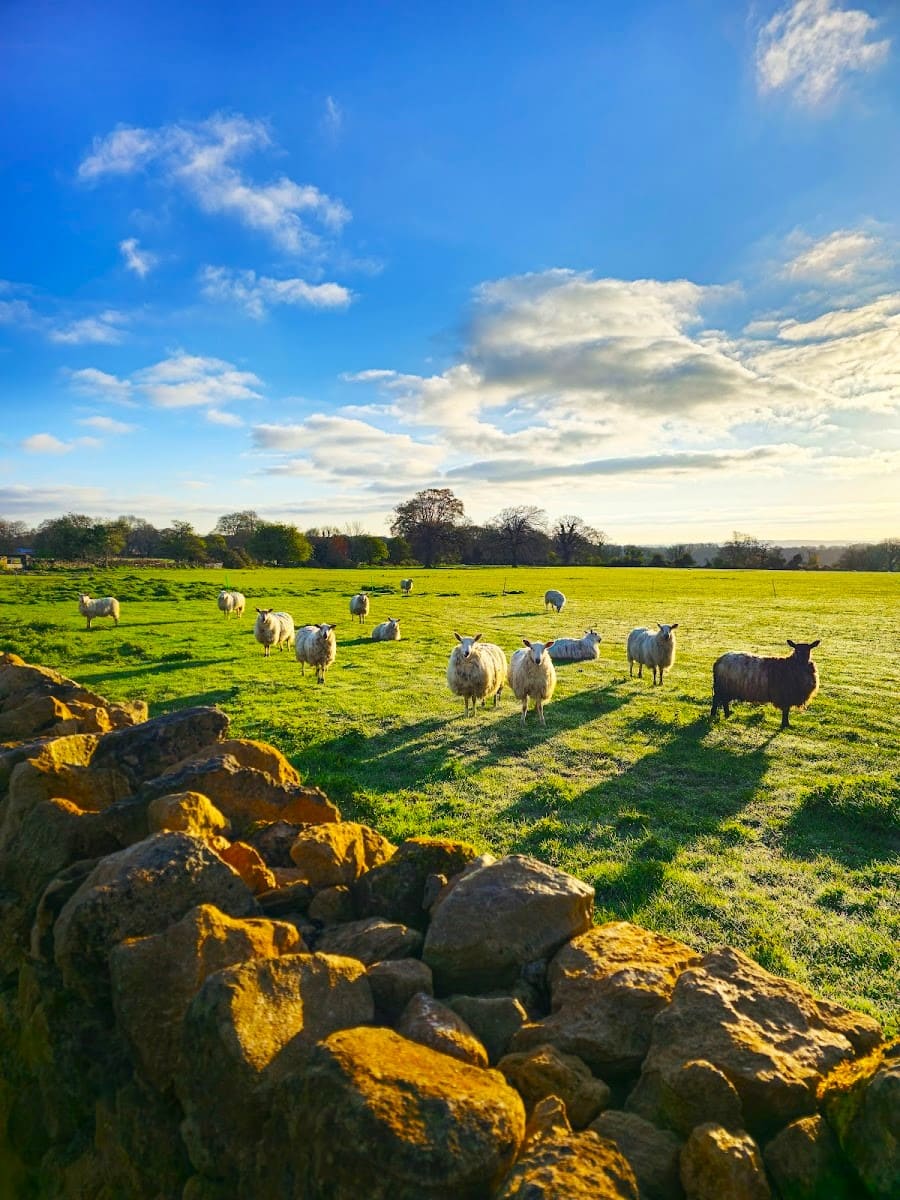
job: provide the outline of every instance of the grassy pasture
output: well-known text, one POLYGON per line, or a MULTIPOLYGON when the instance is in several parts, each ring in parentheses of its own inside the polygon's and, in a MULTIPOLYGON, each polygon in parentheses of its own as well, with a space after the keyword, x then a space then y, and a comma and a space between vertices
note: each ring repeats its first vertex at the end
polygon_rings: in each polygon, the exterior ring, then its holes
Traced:
POLYGON ((728 940, 777 972, 879 1017, 893 1030, 900 1024, 898 866, 900 799, 897 704, 900 668, 895 630, 900 577, 885 575, 602 569, 486 569, 412 570, 416 589, 408 599, 398 595, 402 571, 96 571, 0 578, 0 647, 53 666, 113 699, 145 698, 155 714, 188 705, 215 703, 230 713, 235 734, 271 740, 351 818, 370 823, 392 838, 428 833, 461 837, 497 854, 524 851, 579 875, 596 887, 598 918, 629 918, 703 948, 728 940), (544 732, 531 717, 523 728, 513 697, 468 719, 446 688, 445 669, 454 629, 496 641, 509 653, 526 637, 577 636, 591 623, 603 634, 600 662, 561 665, 544 732), (731 721, 709 726, 712 660, 728 648, 787 654, 787 639, 823 641, 816 653, 822 691, 782 734, 776 710, 737 704, 731 721), (255 605, 287 609, 299 623, 337 621, 338 658, 323 688, 285 652, 266 660, 251 635, 255 605), (628 675, 624 643, 632 626, 679 621, 678 661, 660 689, 628 675), (100 619, 89 634, 77 612, 77 593, 120 597, 122 625, 100 619), (246 592, 249 608, 242 621, 222 618, 214 599, 225 584, 246 592), (402 617, 402 643, 372 644, 370 628, 388 616, 402 617), (365 585, 373 595, 370 615, 363 627, 350 620, 347 598, 365 585), (560 587, 571 599, 561 615, 543 612, 542 596, 547 586, 560 587))

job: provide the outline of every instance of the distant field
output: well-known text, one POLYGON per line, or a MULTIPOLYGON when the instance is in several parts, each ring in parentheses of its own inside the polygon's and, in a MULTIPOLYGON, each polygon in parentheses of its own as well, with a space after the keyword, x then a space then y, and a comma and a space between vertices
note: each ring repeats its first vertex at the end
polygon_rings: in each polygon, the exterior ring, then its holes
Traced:
POLYGON ((234 733, 272 741, 351 818, 370 823, 394 839, 432 832, 463 838, 497 854, 525 851, 594 883, 599 918, 628 918, 703 948, 727 940, 771 969, 879 1017, 896 1030, 900 1018, 898 699, 900 688, 897 621, 900 575, 598 569, 492 569, 401 570, 115 571, 0 578, 0 646, 59 669, 113 699, 145 698, 154 714, 187 705, 218 704, 230 714, 234 733), (562 666, 544 731, 530 719, 523 729, 512 698, 467 720, 446 687, 445 670, 454 631, 483 634, 511 652, 522 640, 578 635, 591 623, 603 634, 600 662, 562 666), (808 711, 792 715, 793 729, 780 734, 775 709, 738 705, 730 722, 709 726, 711 663, 725 649, 786 654, 785 638, 823 641, 815 654, 823 688, 808 711), (298 622, 338 622, 338 659, 322 688, 286 652, 267 661, 252 636, 254 605, 287 609, 298 622), (661 689, 628 676, 623 643, 633 625, 679 621, 679 657, 661 689), (120 597, 122 625, 99 621, 89 634, 77 612, 77 593, 120 597), (247 593, 249 609, 242 621, 223 619, 214 598, 225 583, 247 593), (388 616, 402 616, 402 643, 371 644, 371 626, 388 616), (350 622, 347 598, 365 585, 372 593, 371 615, 363 627, 350 622), (544 614, 542 596, 548 586, 559 587, 571 598, 562 615, 544 614), (412 597, 400 598, 398 580, 409 572, 416 581, 412 597))

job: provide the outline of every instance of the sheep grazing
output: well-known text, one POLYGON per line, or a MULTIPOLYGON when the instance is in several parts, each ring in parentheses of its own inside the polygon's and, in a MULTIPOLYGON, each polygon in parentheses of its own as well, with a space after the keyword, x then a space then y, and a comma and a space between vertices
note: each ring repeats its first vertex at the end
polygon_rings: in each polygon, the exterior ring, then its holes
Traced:
POLYGON ((710 718, 714 719, 721 705, 727 719, 730 715, 730 705, 732 701, 742 700, 754 703, 770 703, 782 712, 781 730, 789 728, 789 712, 792 707, 803 708, 818 691, 818 677, 816 665, 810 658, 811 651, 820 644, 820 639, 809 643, 796 643, 788 638, 787 643, 794 651, 787 657, 759 656, 731 651, 719 657, 713 665, 713 697, 710 718))
POLYGON ((567 638, 556 639, 552 644, 553 648, 551 658, 555 661, 561 662, 574 661, 589 661, 599 659, 599 648, 602 637, 592 628, 587 630, 581 639, 567 638))
POLYGON ((464 698, 466 716, 471 702, 474 716, 477 700, 481 701, 483 708, 487 698, 492 696, 495 707, 499 701, 507 675, 507 663, 505 654, 499 646, 491 643, 481 642, 482 634, 464 637, 455 631, 454 635, 459 645, 454 647, 450 655, 447 670, 447 681, 450 691, 464 698))
POLYGON ((401 635, 399 625, 399 619, 389 618, 386 621, 374 627, 371 635, 372 641, 397 641, 401 640, 401 635))
POLYGON ((91 622, 94 618, 112 616, 117 627, 119 623, 120 608, 118 599, 110 596, 94 599, 85 594, 79 594, 79 613, 86 618, 87 630, 91 630, 91 622))
POLYGON ((364 592, 360 592, 351 598, 349 607, 351 616, 359 617, 359 622, 361 625, 369 613, 370 601, 369 596, 364 592))
POLYGON ((254 628, 254 638, 264 646, 264 657, 270 657, 270 649, 274 646, 282 650, 283 646, 293 640, 295 632, 294 622, 292 616, 286 612, 256 608, 257 616, 254 628))
POLYGON ((678 623, 670 624, 658 624, 658 632, 645 628, 636 628, 629 634, 627 642, 627 653, 629 665, 629 674, 633 677, 633 666, 636 662, 639 666, 638 677, 641 678, 644 664, 652 668, 653 676, 653 684, 662 683, 664 670, 672 666, 675 658, 676 641, 674 631, 678 627, 678 623))
POLYGON ((296 633, 294 641, 296 658, 301 664, 302 673, 305 674, 305 667, 307 663, 315 668, 317 682, 324 685, 326 669, 336 660, 336 641, 334 633, 335 625, 324 623, 320 625, 307 625, 300 628, 296 633))
POLYGON ((560 613, 566 602, 566 596, 561 592, 554 589, 549 589, 544 594, 545 612, 548 607, 552 607, 557 613, 560 613))
POLYGON ((509 672, 510 685, 515 695, 522 703, 522 723, 525 723, 529 697, 533 700, 535 709, 541 724, 546 725, 542 705, 551 698, 556 684, 556 673, 548 651, 555 645, 553 640, 543 643, 522 639, 526 649, 519 649, 512 655, 509 672))
POLYGON ((230 590, 222 590, 219 594, 217 600, 218 607, 227 619, 234 612, 239 618, 242 616, 246 603, 245 597, 241 592, 230 590))
POLYGON ((401 591, 404 596, 409 596, 413 587, 413 579, 402 579, 400 582, 401 591))

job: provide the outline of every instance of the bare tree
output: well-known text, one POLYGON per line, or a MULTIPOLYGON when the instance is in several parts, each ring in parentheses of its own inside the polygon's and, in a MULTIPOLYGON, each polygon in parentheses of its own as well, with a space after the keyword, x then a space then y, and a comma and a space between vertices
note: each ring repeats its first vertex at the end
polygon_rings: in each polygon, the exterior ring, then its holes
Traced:
POLYGON ((397 506, 391 528, 392 533, 407 540, 425 567, 430 567, 444 555, 453 544, 456 527, 465 515, 463 504, 450 489, 429 488, 419 492, 411 499, 397 506))
POLYGON ((508 557, 511 566, 517 567, 546 531, 546 513, 536 506, 520 505, 503 509, 491 522, 508 557))
POLYGON ((557 518, 552 527, 551 534, 554 547, 562 563, 570 566, 579 556, 583 556, 593 547, 600 547, 605 544, 607 539, 605 534, 588 525, 583 519, 576 515, 567 515, 557 518))

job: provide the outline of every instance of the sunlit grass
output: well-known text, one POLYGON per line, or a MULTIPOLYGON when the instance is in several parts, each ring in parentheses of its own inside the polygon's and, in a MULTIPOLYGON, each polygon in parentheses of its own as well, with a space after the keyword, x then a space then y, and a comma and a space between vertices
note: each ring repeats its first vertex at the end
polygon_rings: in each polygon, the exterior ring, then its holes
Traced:
POLYGON ((352 818, 369 822, 393 838, 443 832, 497 853, 528 852, 588 879, 596 887, 598 916, 627 917, 703 947, 727 941, 824 994, 875 1013, 896 1027, 898 1019, 898 699, 900 656, 887 614, 897 610, 899 577, 886 575, 600 569, 452 569, 414 572, 415 590, 408 599, 399 595, 400 571, 128 571, 0 578, 0 646, 56 667, 114 699, 145 698, 154 714, 190 704, 218 703, 230 714, 234 733, 273 741, 352 818), (524 729, 511 699, 467 719, 445 685, 445 669, 453 632, 482 633, 511 652, 526 637, 577 636, 592 624, 603 634, 600 662, 562 665, 544 731, 530 719, 524 729), (785 638, 823 641, 816 654, 823 690, 783 734, 776 711, 737 704, 732 721, 710 726, 708 716, 712 660, 728 648, 785 654, 785 638), (265 660, 251 633, 254 605, 285 608, 301 623, 338 622, 338 658, 322 688, 285 652, 265 660), (628 676, 623 643, 633 625, 679 621, 678 659, 661 688, 628 676), (89 634, 77 612, 77 592, 120 597, 123 623, 97 622, 89 634), (214 598, 225 584, 246 592, 249 611, 241 621, 221 617, 214 598), (369 630, 388 616, 400 616, 403 642, 372 644, 369 630), (373 594, 369 620, 361 627, 349 619, 348 598, 363 586, 373 594), (548 586, 560 587, 570 599, 562 614, 545 614, 541 597, 548 586))

